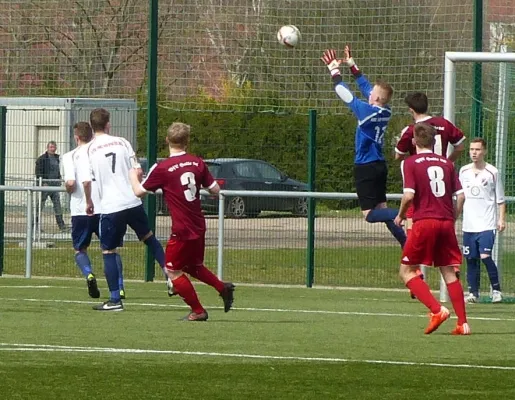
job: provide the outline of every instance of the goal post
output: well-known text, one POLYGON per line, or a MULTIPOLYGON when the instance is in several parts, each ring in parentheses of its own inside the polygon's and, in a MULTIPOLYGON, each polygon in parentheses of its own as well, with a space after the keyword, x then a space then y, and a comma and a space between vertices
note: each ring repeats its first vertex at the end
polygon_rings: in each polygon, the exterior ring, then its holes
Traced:
MULTIPOLYGON (((450 51, 445 53, 444 78, 444 117, 451 122, 455 123, 456 87, 456 63, 463 62, 499 63, 498 87, 496 132, 495 153, 495 165, 498 169, 501 177, 505 183, 506 167, 506 154, 508 143, 508 139, 509 99, 509 76, 506 63, 515 63, 515 53, 506 53, 506 46, 501 46, 501 52, 454 52, 450 51)), ((440 279, 440 300, 444 302, 448 301, 448 292, 443 278, 440 279)), ((493 251, 493 256, 499 266, 499 253, 501 237, 499 236, 496 241, 493 251)), ((501 272, 499 267, 499 275, 501 276, 501 272)))

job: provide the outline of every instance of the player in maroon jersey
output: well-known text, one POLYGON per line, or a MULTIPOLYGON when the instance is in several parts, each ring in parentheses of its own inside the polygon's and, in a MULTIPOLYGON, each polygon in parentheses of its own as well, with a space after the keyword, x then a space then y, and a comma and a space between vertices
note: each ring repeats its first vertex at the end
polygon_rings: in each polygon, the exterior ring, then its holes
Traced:
POLYGON ((455 233, 455 220, 463 208, 464 197, 462 188, 452 162, 446 158, 433 152, 435 128, 427 123, 416 123, 413 130, 417 154, 410 157, 403 162, 402 169, 404 180, 404 192, 398 216, 394 222, 400 226, 406 217, 406 212, 410 204, 413 203, 413 228, 404 248, 400 269, 400 275, 406 285, 422 304, 431 310, 430 322, 425 331, 427 335, 436 330, 450 315, 449 310, 441 305, 431 293, 428 285, 415 271, 421 265, 438 267, 446 284, 453 307, 458 319, 457 326, 451 333, 458 335, 469 335, 470 331, 466 316, 463 289, 455 274, 454 267, 461 265, 462 257, 455 233), (456 209, 453 202, 453 195, 457 196, 456 209))
MULTIPOLYGON (((462 131, 449 121, 442 117, 436 116, 432 116, 428 114, 428 98, 423 92, 415 92, 407 94, 404 99, 415 122, 402 130, 401 137, 398 142, 395 149, 395 158, 400 160, 404 159, 410 155, 416 154, 415 144, 413 138, 413 128, 415 123, 420 122, 425 122, 433 126, 436 130, 435 141, 433 148, 433 153, 446 157, 451 144, 453 151, 447 158, 453 162, 458 159, 465 149, 464 144, 465 137, 462 131)), ((413 208, 411 207, 407 210, 406 217, 406 235, 410 236, 412 225, 413 208)), ((459 279, 459 267, 457 267, 455 271, 459 279)), ((418 268, 417 273, 423 277, 422 272, 418 268)), ((412 292, 410 297, 415 298, 412 292)))
POLYGON ((186 149, 189 143, 190 133, 190 126, 185 124, 176 122, 169 127, 166 138, 170 151, 170 157, 151 167, 145 179, 140 183, 137 175, 131 169, 131 182, 134 193, 139 197, 143 197, 147 193, 161 189, 163 193, 172 220, 171 235, 166 247, 165 258, 166 270, 175 290, 191 308, 191 312, 185 319, 189 321, 205 321, 209 318, 207 311, 202 307, 192 283, 185 273, 215 288, 223 299, 225 312, 229 311, 233 302, 234 284, 221 282, 211 271, 204 266, 205 238, 206 225, 200 202, 200 188, 204 186, 211 194, 218 194, 220 189, 217 182, 213 178, 203 160, 195 155, 186 153, 186 149))

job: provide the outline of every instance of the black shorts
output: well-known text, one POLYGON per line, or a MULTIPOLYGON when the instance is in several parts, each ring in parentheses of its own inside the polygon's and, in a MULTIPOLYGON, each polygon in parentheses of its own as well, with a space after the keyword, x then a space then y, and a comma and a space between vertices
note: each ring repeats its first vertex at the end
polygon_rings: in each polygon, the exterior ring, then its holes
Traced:
POLYGON ((377 205, 386 201, 387 169, 386 163, 383 161, 378 161, 365 164, 358 164, 354 166, 354 173, 356 189, 359 203, 362 210, 369 210, 374 209, 377 205))

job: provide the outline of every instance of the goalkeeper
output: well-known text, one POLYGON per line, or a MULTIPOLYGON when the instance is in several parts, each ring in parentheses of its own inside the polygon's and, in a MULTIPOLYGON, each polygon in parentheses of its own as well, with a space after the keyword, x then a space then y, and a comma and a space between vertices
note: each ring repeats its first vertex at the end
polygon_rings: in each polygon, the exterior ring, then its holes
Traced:
POLYGON ((395 225, 393 221, 397 215, 398 210, 387 208, 386 199, 387 168, 383 152, 385 134, 392 112, 388 105, 393 93, 392 87, 384 81, 377 81, 373 87, 361 72, 352 58, 349 46, 345 46, 344 59, 337 59, 335 50, 326 50, 321 58, 330 71, 336 93, 340 98, 350 109, 358 120, 355 136, 355 146, 354 175, 356 189, 361 210, 366 221, 370 223, 384 222, 391 233, 403 248, 406 236, 402 228, 395 225), (358 99, 343 81, 340 70, 341 63, 348 66, 357 83, 362 94, 369 102, 358 99))

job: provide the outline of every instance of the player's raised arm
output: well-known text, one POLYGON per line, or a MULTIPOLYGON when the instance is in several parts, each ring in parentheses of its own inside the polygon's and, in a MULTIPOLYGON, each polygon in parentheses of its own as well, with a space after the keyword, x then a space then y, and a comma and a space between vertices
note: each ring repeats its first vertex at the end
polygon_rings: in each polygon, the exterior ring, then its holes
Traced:
POLYGON ((342 60, 349 68, 351 73, 354 77, 363 96, 368 99, 373 89, 373 87, 368 80, 362 73, 355 62, 351 54, 350 46, 346 45, 344 51, 345 58, 342 60))
POLYGON ((323 54, 321 60, 325 63, 331 74, 335 88, 334 87, 336 93, 339 97, 351 110, 356 116, 360 122, 368 117, 370 113, 375 112, 370 108, 369 104, 356 98, 350 89, 343 81, 339 67, 342 61, 337 59, 336 51, 332 49, 328 49, 323 54))

